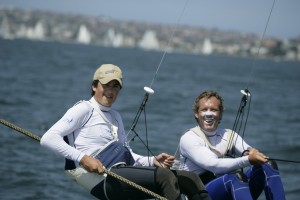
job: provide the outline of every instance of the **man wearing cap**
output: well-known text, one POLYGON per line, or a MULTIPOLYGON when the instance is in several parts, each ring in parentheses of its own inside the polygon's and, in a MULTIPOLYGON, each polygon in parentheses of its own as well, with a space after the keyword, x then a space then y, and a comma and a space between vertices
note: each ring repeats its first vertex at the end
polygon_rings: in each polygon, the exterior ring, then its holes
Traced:
POLYGON ((174 156, 162 153, 155 157, 149 157, 135 154, 126 142, 126 134, 124 130, 123 122, 119 112, 111 108, 117 97, 122 87, 122 73, 120 67, 110 64, 103 64, 95 72, 92 83, 92 98, 88 101, 81 101, 69 109, 61 119, 57 122, 45 133, 41 139, 41 145, 65 157, 66 158, 65 169, 67 174, 80 185, 86 189, 94 196, 100 199, 148 199, 152 197, 139 190, 133 188, 127 184, 103 173, 103 167, 158 194, 172 200, 180 199, 181 193, 186 194, 190 200, 205 199, 210 199, 200 179, 195 173, 184 171, 173 171, 169 170, 174 161, 174 156))

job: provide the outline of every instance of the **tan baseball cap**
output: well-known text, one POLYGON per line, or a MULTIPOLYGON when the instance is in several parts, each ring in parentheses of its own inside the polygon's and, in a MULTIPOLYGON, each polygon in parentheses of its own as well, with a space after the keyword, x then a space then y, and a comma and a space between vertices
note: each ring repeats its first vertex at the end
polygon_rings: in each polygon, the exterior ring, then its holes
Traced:
POLYGON ((113 80, 117 80, 120 84, 122 87, 122 73, 121 69, 117 66, 112 64, 103 64, 97 69, 94 75, 93 80, 99 80, 101 84, 106 84, 111 81, 113 80))

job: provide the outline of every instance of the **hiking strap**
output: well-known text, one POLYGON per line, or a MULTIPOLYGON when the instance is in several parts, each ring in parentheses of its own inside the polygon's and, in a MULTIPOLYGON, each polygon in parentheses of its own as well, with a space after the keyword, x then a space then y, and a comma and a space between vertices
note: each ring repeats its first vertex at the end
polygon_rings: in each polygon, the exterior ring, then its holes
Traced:
MULTIPOLYGON (((228 152, 222 153, 217 149, 213 146, 212 145, 210 141, 209 141, 207 137, 200 128, 201 127, 197 126, 196 127, 189 129, 192 131, 196 134, 201 138, 203 139, 205 143, 209 146, 209 148, 220 156, 223 157, 224 157, 226 156, 224 155, 228 152)), ((229 144, 230 139, 232 136, 233 132, 227 129, 226 130, 227 134, 228 132, 227 138, 227 142, 226 146, 230 145, 229 144)), ((232 147, 233 144, 232 143, 228 149, 231 151, 232 147)))

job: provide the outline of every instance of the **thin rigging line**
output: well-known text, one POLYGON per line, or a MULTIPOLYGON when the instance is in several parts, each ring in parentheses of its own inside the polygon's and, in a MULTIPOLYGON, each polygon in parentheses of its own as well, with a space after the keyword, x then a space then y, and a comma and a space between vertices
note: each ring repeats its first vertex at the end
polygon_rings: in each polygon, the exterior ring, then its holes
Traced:
POLYGON ((251 69, 248 82, 246 88, 248 88, 248 87, 253 80, 253 70, 254 64, 255 64, 260 52, 261 46, 262 48, 262 43, 264 39, 266 31, 270 21, 271 15, 273 11, 275 3, 276 0, 273 0, 273 3, 271 8, 269 14, 266 25, 265 26, 262 36, 260 40, 260 41, 257 53, 256 54, 253 59, 252 66, 251 64, 251 69))
MULTIPOLYGON (((263 40, 264 40, 265 35, 268 25, 270 21, 271 15, 273 11, 275 3, 275 0, 273 0, 273 3, 271 8, 269 14, 264 30, 262 36, 260 40, 259 47, 257 52, 253 59, 252 66, 251 64, 251 69, 249 77, 249 80, 245 91, 248 92, 248 87, 252 81, 253 77, 253 68, 256 61, 259 55, 263 40)), ((234 123, 233 131, 237 131, 234 129, 237 128, 239 121, 238 123, 240 116, 240 111, 242 111, 243 113, 244 108, 240 109, 242 108, 240 106, 238 114, 234 123)), ((244 126, 242 138, 244 137, 246 127, 249 113, 250 109, 250 102, 249 104, 248 112, 247 114, 246 121, 244 124, 244 126)), ((233 135, 235 134, 232 134, 229 140, 230 141, 230 145, 233 141, 233 135)), ((243 118, 243 114, 242 116, 242 122, 241 120, 240 125, 239 132, 242 126, 243 118)), ((226 152, 227 151, 228 151, 230 146, 228 144, 226 152)), ((247 97, 247 93, 245 97, 246 99, 247 97)), ((251 103, 251 99, 250 97, 250 101, 251 103)), ((247 98, 246 101, 247 103, 247 98)))
POLYGON ((163 54, 156 71, 154 76, 151 82, 150 87, 151 89, 152 87, 152 86, 158 74, 158 72, 161 66, 169 47, 170 47, 170 44, 177 29, 179 24, 186 9, 187 5, 189 1, 190 0, 187 0, 185 3, 185 4, 183 8, 179 17, 178 18, 172 33, 168 41, 167 46, 166 46, 163 54))

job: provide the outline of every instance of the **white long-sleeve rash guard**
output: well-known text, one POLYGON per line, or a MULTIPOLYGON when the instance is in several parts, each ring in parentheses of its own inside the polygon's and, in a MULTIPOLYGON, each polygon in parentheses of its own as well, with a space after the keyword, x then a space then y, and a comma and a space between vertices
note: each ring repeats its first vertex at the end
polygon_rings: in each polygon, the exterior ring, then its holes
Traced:
MULTIPOLYGON (((195 133, 190 130, 181 137, 180 142, 180 168, 184 170, 192 171, 198 174, 201 174, 207 171, 213 172, 214 174, 219 175, 223 174, 245 167, 250 166, 250 163, 248 159, 248 156, 244 156, 235 158, 224 158, 217 154, 216 152, 212 151, 203 139, 195 133)), ((224 129, 218 129, 213 135, 208 135, 205 133, 212 146, 216 148, 220 153, 225 154, 227 148, 228 132, 224 129)), ((237 134, 234 134, 233 145, 233 151, 235 155, 241 156, 244 150, 248 150, 252 148, 237 134)))
MULTIPOLYGON (((87 103, 78 103, 67 111, 64 116, 51 127, 43 136, 40 141, 41 145, 63 156, 68 159, 75 161, 75 165, 78 166, 80 161, 84 155, 93 155, 106 144, 114 139, 114 137, 109 124, 103 118, 94 108, 87 103), (68 137, 69 144, 65 142, 63 138, 64 136, 68 137)), ((122 119, 119 113, 111 108, 105 107, 96 102, 93 96, 89 101, 95 108, 99 108, 110 122, 112 124, 117 124, 119 141, 123 143, 126 141, 126 134, 124 128, 122 119)), ((153 157, 150 158, 133 153, 131 149, 130 150, 135 161, 134 165, 151 166, 153 165, 153 157)))

